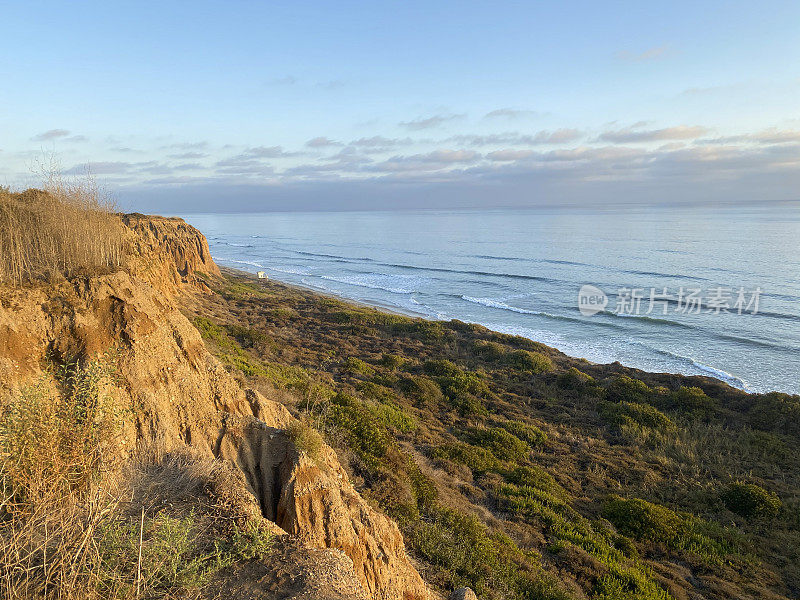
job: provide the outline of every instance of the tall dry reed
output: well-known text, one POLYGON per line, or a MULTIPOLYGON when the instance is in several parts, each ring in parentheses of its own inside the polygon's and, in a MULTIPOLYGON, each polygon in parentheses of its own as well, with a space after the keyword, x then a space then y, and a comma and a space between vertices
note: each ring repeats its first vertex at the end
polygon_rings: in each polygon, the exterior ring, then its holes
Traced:
POLYGON ((42 189, 31 189, 18 193, 0 187, 0 283, 17 285, 33 281, 49 281, 56 277, 114 269, 122 265, 124 258, 124 228, 112 202, 102 192, 90 177, 74 183, 57 176, 48 176, 42 189))

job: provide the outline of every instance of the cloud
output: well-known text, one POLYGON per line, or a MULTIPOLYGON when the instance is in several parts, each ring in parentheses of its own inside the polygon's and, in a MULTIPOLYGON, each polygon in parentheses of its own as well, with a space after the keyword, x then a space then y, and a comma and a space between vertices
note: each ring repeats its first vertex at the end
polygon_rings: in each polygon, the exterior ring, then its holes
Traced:
POLYGON ((506 161, 515 161, 531 157, 536 153, 530 150, 520 150, 506 149, 497 151, 491 152, 486 155, 489 160, 505 162, 506 161))
POLYGON ((577 129, 563 128, 552 131, 540 131, 535 134, 523 134, 516 132, 509 132, 497 134, 479 135, 459 135, 451 137, 449 141, 475 146, 506 145, 535 146, 539 145, 568 143, 579 139, 585 135, 577 129))
POLYGON ((177 159, 195 159, 204 158, 208 156, 207 154, 198 152, 186 152, 184 153, 180 153, 168 155, 168 158, 177 159))
POLYGON ((650 61, 660 59, 669 54, 670 50, 669 45, 664 45, 650 48, 640 52, 633 52, 626 50, 622 50, 616 53, 615 57, 619 60, 634 62, 650 61))
POLYGON ((598 140, 615 143, 634 143, 673 140, 681 140, 696 139, 707 133, 709 129, 699 126, 689 126, 681 125, 673 127, 651 130, 639 130, 634 126, 613 131, 608 131, 600 135, 598 140))
POLYGON ((796 130, 779 130, 775 128, 770 128, 757 133, 702 140, 703 143, 714 144, 749 143, 769 145, 776 144, 796 143, 800 142, 800 131, 796 130))
POLYGON ((518 119, 520 118, 534 116, 538 114, 534 111, 528 110, 522 110, 510 108, 501 108, 489 112, 483 117, 488 119, 497 118, 518 119))
POLYGON ((449 115, 436 115, 425 118, 420 118, 406 122, 400 122, 398 125, 409 130, 416 131, 436 128, 448 122, 459 119, 464 117, 464 115, 451 114, 449 115))
POLYGON ((88 172, 94 175, 102 175, 121 174, 129 172, 134 165, 128 162, 109 161, 105 162, 95 162, 87 164, 77 164, 63 172, 68 175, 82 175, 88 172))
POLYGON ((387 172, 404 172, 441 170, 459 164, 473 163, 482 157, 476 151, 462 150, 437 150, 429 153, 404 156, 396 156, 370 167, 369 170, 387 172))
POLYGON ((52 129, 41 133, 33 137, 31 141, 47 141, 62 138, 69 136, 70 131, 65 129, 52 129))
POLYGON ((300 152, 285 152, 281 146, 272 146, 268 147, 262 146, 248 148, 241 154, 233 158, 245 158, 249 159, 256 158, 284 158, 304 155, 300 152))
POLYGON ((163 149, 173 149, 190 151, 193 150, 201 150, 207 148, 209 144, 205 141, 199 141, 197 142, 187 142, 175 143, 165 146, 160 147, 163 149))
POLYGON ((414 142, 409 138, 402 139, 392 138, 388 138, 381 136, 374 136, 369 138, 363 137, 350 142, 350 145, 365 148, 387 148, 411 144, 414 142))
POLYGON ((305 145, 312 148, 320 148, 338 146, 342 146, 343 144, 339 142, 335 141, 323 136, 319 136, 311 139, 307 141, 305 145))

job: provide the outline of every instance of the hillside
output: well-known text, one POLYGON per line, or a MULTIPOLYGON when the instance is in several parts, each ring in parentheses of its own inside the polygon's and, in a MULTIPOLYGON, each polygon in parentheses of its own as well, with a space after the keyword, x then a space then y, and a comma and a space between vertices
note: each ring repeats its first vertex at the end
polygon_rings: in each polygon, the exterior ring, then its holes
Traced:
MULTIPOLYGON (((0 596, 11 598, 87 598, 172 597, 422 599, 432 597, 407 555, 396 524, 367 504, 353 488, 333 452, 308 425, 293 418, 283 405, 239 384, 206 349, 200 334, 177 308, 201 304, 211 281, 220 276, 202 235, 179 219, 111 214, 81 205, 78 209, 112 224, 122 259, 112 263, 85 260, 97 257, 91 248, 67 264, 19 261, 37 268, 0 271, 19 275, 0 288, 0 447, 2 451, 2 497, 0 501, 0 596)), ((87 250, 71 229, 55 230, 36 226, 54 203, 74 204, 50 194, 35 192, 0 197, 4 247, 20 249, 9 256, 36 256, 26 249, 61 244, 87 250), (27 219, 30 225, 23 240, 13 227, 27 219)))
POLYGON ((12 598, 196 597, 409 600, 435 598, 467 585, 483 600, 548 598, 647 599, 797 598, 800 586, 800 398, 781 394, 747 395, 713 379, 649 373, 573 359, 541 344, 459 322, 433 322, 391 314, 217 268, 202 234, 179 219, 116 214, 93 204, 76 207, 107 234, 101 247, 86 247, 83 232, 48 228, 51 202, 69 202, 38 191, 15 195, 0 193, 0 247, 16 249, 0 269, 0 434, 3 496, 0 500, 0 596, 12 598), (70 248, 70 262, 37 259, 36 248, 70 248), (26 237, 12 235, 22 221, 29 223, 26 237))
POLYGON ((644 599, 795 598, 800 594, 800 453, 797 448, 800 398, 782 394, 748 395, 711 378, 649 373, 575 359, 528 339, 503 335, 463 322, 430 322, 375 310, 226 270, 223 278, 193 311, 193 321, 214 353, 240 378, 314 423, 334 447, 362 495, 399 523, 409 550, 421 564, 425 579, 441 590, 469 584, 481 598, 575 598, 644 599))

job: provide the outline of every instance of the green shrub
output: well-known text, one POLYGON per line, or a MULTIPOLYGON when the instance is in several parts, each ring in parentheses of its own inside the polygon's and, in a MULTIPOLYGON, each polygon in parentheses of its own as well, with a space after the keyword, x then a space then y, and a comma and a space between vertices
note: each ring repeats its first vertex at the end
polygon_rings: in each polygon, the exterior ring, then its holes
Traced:
POLYGON ((484 340, 477 340, 472 347, 472 351, 486 361, 493 362, 500 360, 506 354, 506 347, 498 343, 484 340))
POLYGON ((669 407, 679 410, 694 413, 708 413, 714 410, 717 404, 716 400, 706 395, 704 391, 698 387, 691 387, 681 386, 678 390, 669 394, 667 400, 669 407))
POLYGON ((540 374, 546 373, 553 370, 553 362, 548 356, 540 352, 525 350, 515 350, 506 354, 503 359, 506 364, 513 368, 527 373, 540 374))
POLYGON ((404 409, 398 405, 392 402, 386 402, 369 408, 369 409, 382 423, 399 431, 405 433, 412 431, 417 427, 416 419, 412 416, 406 413, 404 409))
POLYGON ((342 371, 351 375, 358 375, 366 377, 372 377, 375 373, 374 369, 364 361, 355 357, 349 357, 342 362, 342 371))
POLYGON ((529 425, 518 421, 510 421, 501 422, 499 426, 528 444, 532 447, 544 445, 547 441, 547 434, 538 427, 533 425, 529 425))
POLYGON ((428 360, 423 365, 423 369, 425 373, 431 376, 456 378, 465 375, 464 371, 457 365, 451 361, 442 359, 443 360, 428 360))
POLYGON ((485 448, 475 446, 461 442, 445 444, 436 448, 431 451, 431 457, 435 459, 445 459, 460 463, 465 465, 475 473, 478 474, 497 469, 499 464, 497 459, 491 451, 485 448))
POLYGON ((605 504, 603 508, 603 516, 616 526, 620 533, 641 541, 648 541, 672 544, 682 533, 684 526, 684 522, 681 516, 667 508, 638 498, 626 499, 613 495, 605 504))
POLYGON ((402 378, 399 383, 399 388, 404 395, 413 400, 417 406, 424 406, 430 408, 435 408, 443 398, 441 387, 428 377, 411 375, 402 378))
POLYGON ((583 391, 588 386, 594 383, 594 379, 589 375, 584 373, 575 367, 571 367, 570 369, 560 374, 557 380, 559 386, 564 389, 579 391, 583 391))
POLYGON ((333 398, 329 407, 328 420, 345 436, 348 445, 362 461, 372 468, 377 468, 381 463, 391 445, 391 439, 384 425, 364 403, 353 397, 339 392, 333 398))
POLYGON ((382 356, 380 363, 383 366, 391 370, 395 370, 400 368, 407 360, 403 357, 398 355, 385 353, 382 356))
POLYGON ((606 398, 613 402, 647 403, 652 398, 653 390, 642 381, 624 375, 620 375, 612 381, 606 390, 606 398))
POLYGON ((782 508, 781 499, 774 493, 754 484, 735 482, 721 493, 721 498, 728 509, 737 514, 748 519, 759 518, 769 519, 777 516, 782 508))
POLYGON ((473 445, 478 445, 491 451, 493 455, 501 460, 514 462, 518 462, 526 459, 530 451, 530 446, 513 434, 501 427, 492 427, 488 428, 471 428, 468 432, 468 437, 473 445))
POLYGON ((800 395, 791 395, 775 392, 756 396, 749 407, 748 417, 752 426, 765 431, 777 432, 800 437, 800 395))
POLYGON ((534 488, 544 491, 566 501, 569 497, 568 493, 563 489, 549 473, 540 467, 535 466, 519 466, 504 474, 504 478, 508 481, 518 486, 534 488))
POLYGON ((661 431, 674 430, 674 423, 669 417, 652 405, 622 401, 618 403, 601 402, 598 407, 599 413, 604 420, 610 424, 619 427, 625 425, 635 424, 661 431))

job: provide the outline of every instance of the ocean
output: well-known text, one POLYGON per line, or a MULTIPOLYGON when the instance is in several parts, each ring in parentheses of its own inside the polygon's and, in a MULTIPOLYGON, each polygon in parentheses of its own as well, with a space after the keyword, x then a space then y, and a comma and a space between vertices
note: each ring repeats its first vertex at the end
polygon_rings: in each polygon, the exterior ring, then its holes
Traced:
POLYGON ((213 257, 219 264, 253 272, 265 271, 270 278, 413 315, 478 323, 499 332, 524 336, 597 363, 617 362, 644 370, 711 376, 750 392, 780 391, 800 394, 800 205, 718 208, 656 208, 404 211, 226 214, 188 214, 183 217, 207 235, 213 257))

